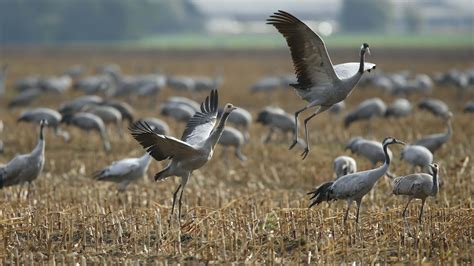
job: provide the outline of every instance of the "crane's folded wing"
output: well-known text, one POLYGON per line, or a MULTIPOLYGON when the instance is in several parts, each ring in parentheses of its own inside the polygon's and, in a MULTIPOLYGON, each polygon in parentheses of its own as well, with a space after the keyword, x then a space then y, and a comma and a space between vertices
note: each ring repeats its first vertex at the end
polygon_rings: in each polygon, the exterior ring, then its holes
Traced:
POLYGON ((333 68, 333 65, 327 51, 323 40, 304 23, 292 15, 284 11, 279 10, 267 19, 267 24, 273 25, 285 38, 290 49, 298 81, 297 87, 307 88, 330 84, 339 79, 333 68))
POLYGON ((139 121, 132 125, 130 129, 132 135, 147 151, 153 158, 159 161, 172 158, 181 159, 188 158, 197 155, 198 151, 189 144, 173 137, 157 134, 153 130, 146 122, 139 121))

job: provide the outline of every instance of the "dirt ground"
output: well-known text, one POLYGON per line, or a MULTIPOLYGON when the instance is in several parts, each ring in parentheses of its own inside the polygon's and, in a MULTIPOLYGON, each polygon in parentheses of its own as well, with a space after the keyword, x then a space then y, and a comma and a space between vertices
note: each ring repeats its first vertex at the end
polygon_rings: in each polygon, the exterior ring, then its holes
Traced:
MULTIPOLYGON (((283 264, 396 263, 451 263, 472 264, 474 251, 473 168, 474 133, 473 114, 462 113, 463 104, 474 99, 472 91, 459 100, 452 88, 437 86, 431 96, 445 100, 454 114, 452 139, 435 154, 435 161, 439 163, 444 184, 437 197, 428 199, 423 224, 416 224, 421 201, 413 201, 408 212, 408 227, 400 216, 407 198, 392 196, 389 179, 381 178, 375 186, 375 198, 364 197, 362 204, 360 224, 355 223, 355 204, 346 227, 342 222, 346 202, 325 203, 310 209, 306 193, 323 182, 333 179, 332 162, 335 157, 351 153, 343 148, 350 137, 366 134, 366 123, 356 123, 348 129, 344 129, 341 117, 324 113, 310 122, 310 129, 312 150, 305 161, 300 158, 301 149, 288 150, 289 139, 279 136, 270 144, 263 144, 262 139, 268 130, 257 123, 252 124, 249 141, 242 150, 249 159, 243 163, 230 154, 227 165, 222 158, 222 147, 217 147, 212 160, 204 167, 194 172, 186 188, 181 228, 176 222, 167 227, 173 192, 179 183, 178 177, 155 183, 152 178, 166 163, 152 161, 146 178, 130 186, 125 193, 117 194, 114 184, 91 180, 91 173, 121 158, 140 156, 145 152, 130 135, 120 138, 113 126, 109 129, 113 151, 106 155, 96 133, 86 134, 72 127, 67 127, 73 137, 69 144, 54 135, 50 129, 46 130, 46 160, 43 173, 35 182, 30 196, 26 197, 26 188, 11 187, 0 190, 0 258, 3 264, 39 262, 50 263, 150 263, 155 262, 188 263, 279 263, 283 264)), ((229 102, 248 109, 254 116, 267 105, 277 105, 291 113, 304 105, 292 89, 281 90, 273 94, 251 94, 248 89, 253 83, 266 74, 292 73, 292 65, 288 51, 141 51, 94 49, 30 49, 10 48, 0 50, 0 63, 9 63, 7 95, 0 100, 0 112, 5 128, 0 138, 5 143, 5 153, 0 155, 0 163, 6 163, 18 153, 29 153, 36 144, 38 128, 30 124, 17 123, 16 119, 26 108, 6 109, 7 103, 15 93, 12 88, 14 81, 27 75, 58 75, 71 65, 84 63, 90 75, 97 64, 118 63, 125 74, 146 73, 159 70, 169 74, 190 75, 212 75, 220 71, 225 79, 220 91, 220 105, 229 102)), ((377 71, 407 70, 430 75, 453 68, 466 69, 474 62, 474 50, 378 50, 372 46, 372 56, 366 59, 377 64, 377 71)), ((443 122, 429 113, 415 108, 414 115, 399 119, 374 119, 369 137, 380 141, 387 136, 393 136, 408 143, 424 135, 445 131, 443 122)), ((184 125, 159 116, 160 101, 150 110, 147 99, 137 98, 131 101, 140 117, 155 116, 169 122, 174 136, 180 137, 184 125)), ((348 99, 346 113, 364 99, 378 96, 389 104, 396 98, 372 87, 358 87, 348 99)), ((60 96, 43 96, 31 106, 58 108, 61 102, 81 94, 72 91, 60 96)), ((412 167, 400 160, 401 147, 393 147, 394 157, 390 170, 398 175, 409 174, 412 167)), ((358 49, 350 50, 329 50, 334 63, 357 61, 358 49)), ((166 88, 158 97, 162 101, 173 95, 192 97, 201 102, 207 93, 191 95, 166 88)), ((372 167, 365 158, 354 156, 361 171, 372 167)), ((423 95, 412 95, 407 98, 415 105, 423 95)))

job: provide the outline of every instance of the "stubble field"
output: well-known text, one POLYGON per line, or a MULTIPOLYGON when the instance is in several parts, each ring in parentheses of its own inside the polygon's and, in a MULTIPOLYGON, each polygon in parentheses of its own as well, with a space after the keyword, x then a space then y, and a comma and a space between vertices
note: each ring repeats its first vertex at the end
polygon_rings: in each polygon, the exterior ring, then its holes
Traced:
MULTIPOLYGON (((428 199, 423 223, 420 227, 416 221, 421 202, 413 201, 408 212, 408 226, 404 225, 401 214, 407 198, 392 196, 388 179, 381 178, 375 187, 375 200, 365 197, 362 202, 360 223, 356 225, 354 204, 346 227, 342 222, 346 202, 323 204, 310 209, 306 193, 323 182, 333 179, 332 162, 335 157, 351 153, 344 150, 345 143, 351 137, 365 134, 365 123, 356 123, 348 129, 344 129, 341 117, 324 113, 310 122, 312 150, 306 160, 300 160, 301 149, 288 150, 289 140, 280 136, 270 144, 261 144, 267 129, 256 123, 252 124, 249 141, 242 150, 249 159, 242 163, 230 153, 228 165, 222 159, 222 147, 217 147, 212 160, 203 168, 193 173, 185 191, 181 228, 175 220, 169 229, 168 218, 173 192, 179 183, 179 178, 170 178, 158 183, 153 182, 151 177, 166 164, 152 161, 146 178, 130 186, 125 193, 117 194, 114 184, 93 181, 90 174, 120 158, 141 156, 144 151, 130 135, 120 138, 114 128, 109 128, 113 151, 106 155, 96 133, 86 134, 72 127, 66 127, 73 137, 69 144, 54 135, 50 129, 46 130, 46 160, 43 173, 37 180, 30 196, 26 197, 26 188, 11 187, 0 190, 0 261, 4 264, 39 262, 44 263, 146 263, 159 262, 182 263, 279 263, 283 264, 398 263, 451 263, 472 264, 474 251, 473 163, 474 137, 473 114, 462 113, 464 103, 474 98, 472 92, 458 99, 454 90, 437 86, 432 96, 445 100, 453 113, 453 137, 435 156, 435 161, 439 163, 444 184, 437 197, 428 199)), ((265 74, 292 72, 292 64, 287 51, 202 51, 184 52, 107 50, 34 50, 6 49, 1 52, 1 61, 10 63, 7 85, 9 92, 0 102, 1 115, 5 128, 0 137, 5 144, 5 153, 0 156, 0 163, 7 163, 16 153, 29 153, 36 144, 38 128, 30 124, 15 123, 18 115, 27 108, 7 109, 7 102, 13 95, 12 85, 15 80, 30 74, 57 75, 73 64, 84 64, 91 75, 94 65, 111 62, 119 64, 124 73, 150 72, 158 68, 166 73, 188 75, 213 75, 219 68, 225 79, 220 91, 220 106, 227 102, 246 108, 255 116, 266 105, 277 105, 291 113, 304 105, 292 90, 282 90, 272 95, 248 93, 249 86, 265 74)), ((428 74, 453 68, 466 69, 474 60, 473 50, 378 50, 373 46, 373 56, 366 59, 387 72, 406 69, 428 74)), ((371 138, 381 141, 387 135, 409 142, 427 134, 444 132, 444 122, 429 113, 415 108, 414 115, 399 119, 373 119, 371 138)), ((159 101, 153 110, 149 109, 147 99, 136 98, 132 102, 140 117, 155 116, 169 122, 174 136, 180 137, 184 125, 159 116, 159 101)), ((346 102, 348 111, 364 99, 377 96, 390 103, 395 97, 374 88, 358 87, 346 102)), ((81 94, 72 91, 63 96, 43 96, 32 105, 57 109, 61 102, 81 94)), ((400 147, 393 147, 394 157, 390 170, 398 175, 409 174, 412 167, 399 160, 400 147)), ((356 50, 330 50, 334 63, 357 61, 356 50)), ((174 95, 193 96, 166 88, 159 96, 160 102, 174 95)), ((355 156, 360 170, 370 169, 370 163, 364 158, 355 156)), ((413 95, 408 98, 414 105, 423 96, 413 95)), ((196 102, 202 101, 207 93, 194 94, 196 102)))

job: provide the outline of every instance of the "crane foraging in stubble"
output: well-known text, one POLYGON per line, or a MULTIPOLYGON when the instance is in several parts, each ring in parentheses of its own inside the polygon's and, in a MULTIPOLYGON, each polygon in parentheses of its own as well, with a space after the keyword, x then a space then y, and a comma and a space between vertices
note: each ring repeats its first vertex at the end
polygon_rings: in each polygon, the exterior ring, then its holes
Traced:
POLYGON ((438 164, 434 163, 430 165, 432 174, 420 173, 399 177, 394 179, 393 184, 393 195, 405 195, 409 197, 408 201, 403 211, 402 215, 405 220, 407 207, 412 199, 421 199, 422 203, 418 221, 421 225, 424 206, 427 197, 431 196, 435 197, 439 190, 439 179, 438 174, 439 168, 438 164))
POLYGON ((155 133, 151 127, 146 123, 139 121, 132 125, 130 129, 132 135, 155 160, 162 161, 167 159, 171 160, 167 166, 155 175, 155 180, 162 180, 170 176, 177 176, 181 177, 181 183, 173 194, 173 201, 170 218, 170 225, 174 209, 178 192, 181 190, 178 202, 178 222, 180 222, 183 191, 192 172, 204 166, 212 157, 214 148, 222 134, 226 121, 231 113, 236 107, 229 103, 225 105, 222 117, 215 128, 218 111, 218 94, 217 90, 212 90, 210 94, 200 106, 200 112, 196 112, 192 118, 188 121, 181 140, 168 136, 155 133))
POLYGON ((298 117, 301 112, 313 107, 317 107, 316 111, 304 120, 306 147, 301 156, 305 159, 309 152, 309 148, 307 124, 313 117, 327 110, 335 104, 346 99, 361 78, 364 72, 373 70, 377 65, 370 63, 366 63, 364 58, 366 53, 370 54, 369 46, 366 42, 361 46, 359 63, 348 63, 333 65, 326 49, 324 41, 304 23, 292 15, 284 11, 279 10, 267 19, 267 24, 273 25, 285 38, 290 49, 292 58, 294 65, 298 83, 289 85, 295 88, 298 95, 304 100, 309 103, 301 109, 295 112, 295 137, 293 142, 290 147, 291 150, 298 142, 298 117))
POLYGON ((406 144, 392 137, 386 137, 382 143, 385 156, 385 160, 384 164, 377 168, 350 174, 340 177, 334 181, 327 182, 321 185, 314 190, 308 193, 308 195, 312 195, 310 200, 314 200, 310 204, 309 208, 326 200, 327 202, 340 199, 343 200, 347 200, 348 204, 344 218, 344 223, 346 223, 350 207, 353 201, 356 201, 357 205, 357 210, 356 221, 358 224, 360 206, 362 198, 369 192, 380 178, 385 175, 388 170, 390 163, 390 157, 388 153, 388 145, 395 144, 406 144))

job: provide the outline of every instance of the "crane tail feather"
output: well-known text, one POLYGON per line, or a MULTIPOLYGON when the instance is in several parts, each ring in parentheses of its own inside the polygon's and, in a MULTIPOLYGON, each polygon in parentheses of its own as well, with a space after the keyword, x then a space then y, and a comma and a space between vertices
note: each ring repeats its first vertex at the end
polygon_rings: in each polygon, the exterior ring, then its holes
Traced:
POLYGON ((310 208, 314 206, 319 204, 324 201, 329 201, 334 200, 331 196, 330 194, 331 190, 331 186, 333 185, 333 181, 322 184, 313 191, 312 191, 306 194, 311 195, 310 202, 312 199, 312 201, 308 208, 310 208))

